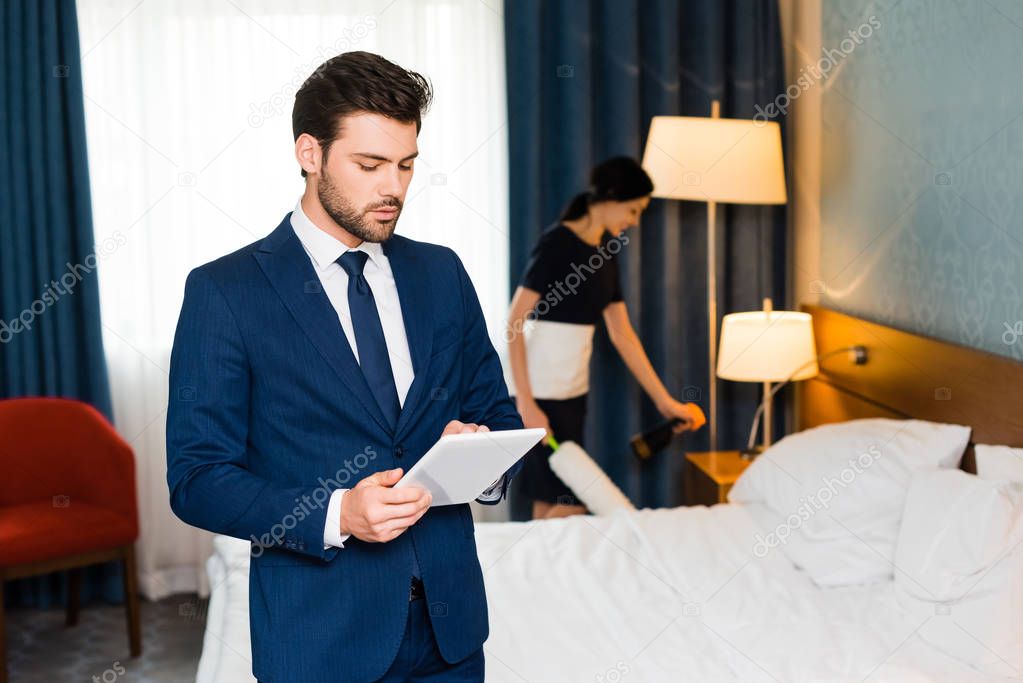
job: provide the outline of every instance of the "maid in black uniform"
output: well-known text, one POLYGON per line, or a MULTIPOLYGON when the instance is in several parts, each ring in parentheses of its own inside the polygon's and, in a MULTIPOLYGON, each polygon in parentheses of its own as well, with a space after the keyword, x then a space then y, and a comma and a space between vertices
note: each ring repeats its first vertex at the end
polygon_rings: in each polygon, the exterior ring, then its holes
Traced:
MULTIPOLYGON (((589 188, 572 199, 557 222, 544 232, 534 250, 510 305, 508 343, 510 377, 506 378, 526 427, 543 427, 559 441, 572 440, 582 445, 589 380, 589 368, 595 324, 603 317, 613 346, 664 417, 684 420, 678 430, 699 429, 706 421, 698 405, 675 401, 656 374, 630 322, 622 294, 616 256, 628 242, 627 229, 638 226, 639 216, 649 203, 653 185, 648 175, 634 159, 616 156, 592 169, 589 188)), ((564 516, 586 512, 570 491, 552 471, 547 463, 552 450, 541 444, 528 453, 519 477, 521 489, 533 502, 533 519, 564 516)))

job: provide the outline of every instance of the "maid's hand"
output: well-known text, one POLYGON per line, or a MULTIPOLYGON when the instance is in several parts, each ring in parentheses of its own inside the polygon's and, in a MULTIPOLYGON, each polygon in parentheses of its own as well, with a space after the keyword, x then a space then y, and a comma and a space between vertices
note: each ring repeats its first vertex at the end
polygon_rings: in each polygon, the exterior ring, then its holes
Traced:
POLYGON ((682 403, 670 397, 662 404, 657 406, 659 411, 664 417, 669 419, 673 418, 681 420, 681 423, 674 428, 675 434, 684 431, 697 431, 707 422, 703 412, 699 406, 693 403, 682 403))

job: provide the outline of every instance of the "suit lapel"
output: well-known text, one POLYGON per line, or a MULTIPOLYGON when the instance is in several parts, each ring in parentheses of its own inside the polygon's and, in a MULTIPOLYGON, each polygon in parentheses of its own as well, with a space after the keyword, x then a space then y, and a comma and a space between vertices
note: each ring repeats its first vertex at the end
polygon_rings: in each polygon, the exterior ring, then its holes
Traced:
POLYGON ((403 237, 395 236, 384 243, 384 251, 389 261, 396 284, 414 372, 414 379, 404 402, 396 428, 396 435, 400 436, 409 424, 427 389, 429 363, 432 353, 433 332, 431 308, 435 303, 428 270, 429 264, 413 251, 413 243, 403 237))
MULTIPOLYGON (((391 429, 369 388, 348 342, 335 311, 321 286, 312 264, 290 226, 290 212, 281 224, 261 244, 254 256, 271 284, 301 328, 331 367, 384 430, 390 434, 391 429)), ((405 308, 403 297, 402 306, 404 316, 405 308)))

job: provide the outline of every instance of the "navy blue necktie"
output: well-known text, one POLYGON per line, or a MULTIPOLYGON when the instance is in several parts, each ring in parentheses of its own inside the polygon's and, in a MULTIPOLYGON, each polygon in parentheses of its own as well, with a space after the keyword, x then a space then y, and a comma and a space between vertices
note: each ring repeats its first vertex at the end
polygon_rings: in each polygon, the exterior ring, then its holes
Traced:
MULTIPOLYGON (((379 315, 372 291, 362 272, 369 255, 361 251, 347 251, 336 260, 348 275, 348 299, 361 369, 374 396, 393 429, 396 425, 401 408, 379 315)), ((411 573, 413 577, 420 577, 420 569, 413 545, 411 573)))
POLYGON ((368 254, 361 251, 347 251, 336 260, 348 275, 348 300, 361 370, 376 400, 392 429, 396 426, 401 408, 381 322, 372 291, 363 274, 368 254))

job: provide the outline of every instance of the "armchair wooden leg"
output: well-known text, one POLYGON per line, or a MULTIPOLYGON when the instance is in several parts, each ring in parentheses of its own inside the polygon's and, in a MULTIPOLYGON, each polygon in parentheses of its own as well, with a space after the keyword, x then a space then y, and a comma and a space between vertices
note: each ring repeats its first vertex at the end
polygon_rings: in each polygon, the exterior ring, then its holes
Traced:
POLYGON ((123 549, 122 569, 128 632, 131 657, 137 657, 142 653, 139 600, 137 582, 135 550, 133 544, 130 544, 123 549))
POLYGON ((7 662, 5 613, 4 606, 4 588, 3 577, 0 575, 0 683, 8 683, 7 662))
POLYGON ((68 577, 68 591, 66 613, 66 626, 73 626, 77 624, 79 615, 82 571, 80 568, 74 568, 69 570, 68 577))

